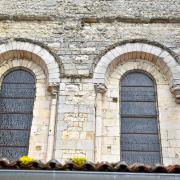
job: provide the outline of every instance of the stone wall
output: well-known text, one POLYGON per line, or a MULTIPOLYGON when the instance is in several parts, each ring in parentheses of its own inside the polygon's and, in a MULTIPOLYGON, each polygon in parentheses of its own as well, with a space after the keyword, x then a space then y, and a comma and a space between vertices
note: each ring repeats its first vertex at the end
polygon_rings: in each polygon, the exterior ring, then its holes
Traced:
POLYGON ((95 99, 94 87, 91 79, 64 78, 60 84, 59 98, 58 115, 57 124, 56 137, 56 141, 55 158, 65 160, 68 158, 75 156, 83 156, 87 157, 92 160, 94 160, 95 136, 95 109, 94 105, 95 99))
MULTIPOLYGON (((70 0, 33 0, 29 1, 25 0, 11 0, 13 1, 1 0, 0 5, 0 44, 5 44, 14 41, 30 42, 46 49, 52 56, 42 54, 41 59, 47 59, 45 65, 42 62, 41 66, 50 66, 44 72, 48 78, 50 71, 51 76, 46 83, 53 77, 59 80, 58 66, 60 73, 60 82, 56 83, 56 87, 59 86, 57 98, 56 95, 51 96, 51 111, 49 119, 47 132, 44 136, 45 138, 52 137, 47 142, 47 152, 39 155, 36 150, 30 154, 39 156, 43 160, 48 160, 52 157, 63 161, 72 156, 86 156, 89 160, 96 161, 106 160, 115 161, 119 159, 120 146, 119 135, 119 107, 117 106, 120 102, 118 96, 116 96, 118 102, 114 103, 109 89, 104 98, 95 87, 94 89, 93 75, 98 63, 105 53, 118 46, 126 42, 134 41, 154 45, 163 49, 164 51, 171 52, 175 61, 180 62, 180 25, 179 0, 140 1, 132 0, 127 1, 119 0, 95 0, 91 1, 83 0, 74 1, 70 0), (57 64, 48 62, 52 57, 56 60, 57 64), (51 150, 53 153, 48 154, 51 150)), ((180 144, 178 124, 180 123, 178 116, 180 112, 179 105, 175 103, 175 97, 170 93, 169 84, 170 81, 166 81, 162 88, 159 84, 158 86, 160 117, 162 151, 164 163, 172 163, 179 162, 179 153, 178 148, 180 144), (165 103, 163 96, 167 96, 165 103)), ((115 69, 122 65, 116 64, 117 67, 109 69, 109 78, 113 74, 115 69)), ((162 70, 157 67, 155 71, 159 71, 154 75, 164 76, 162 70)), ((33 44, 29 51, 36 51, 38 55, 38 51, 33 44)), ((6 56, 5 60, 13 59, 14 56, 6 56)), ((30 55, 28 57, 34 61, 35 56, 30 55)), ((119 94, 118 86, 114 94, 119 94)), ((119 81, 120 76, 118 76, 115 82, 119 81)), ((3 55, 1 59, 5 59, 3 55)))
POLYGON ((120 16, 124 17, 147 18, 157 17, 166 18, 175 18, 179 17, 179 0, 168 0, 164 1, 164 0, 155 1, 141 0, 142 1, 134 0, 130 0, 126 1, 122 0, 95 0, 91 1, 87 0, 75 0, 77 1, 69 0, 18 0, 20 1, 14 0, 9 1, 3 0, 0 3, 0 11, 2 15, 8 15, 31 16, 44 16, 49 17, 70 18, 75 17, 75 18, 92 16, 95 17, 120 16))
POLYGON ((77 21, 73 21, 71 20, 63 22, 64 20, 61 22, 54 21, 52 22, 29 22, 25 21, 19 22, 6 22, 0 23, 1 40, 2 42, 12 38, 25 38, 37 41, 49 47, 59 58, 63 64, 64 68, 64 72, 66 76, 89 76, 90 73, 92 73, 95 65, 105 51, 110 48, 123 41, 135 39, 143 39, 158 42, 173 50, 175 52, 180 56, 179 42, 180 36, 179 38, 180 31, 179 24, 136 24, 115 22, 111 23, 101 23, 91 24, 87 23, 83 26, 77 21))

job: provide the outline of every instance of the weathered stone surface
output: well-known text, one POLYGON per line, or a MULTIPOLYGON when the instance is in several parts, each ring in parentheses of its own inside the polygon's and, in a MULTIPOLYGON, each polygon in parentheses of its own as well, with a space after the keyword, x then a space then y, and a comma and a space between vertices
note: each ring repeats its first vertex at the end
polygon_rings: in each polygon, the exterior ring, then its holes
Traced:
MULTIPOLYGON (((127 1, 121 0, 46 0, 13 0, 9 1, 5 0, 0 0, 0 79, 8 69, 21 66, 33 71, 36 77, 36 99, 34 104, 33 119, 30 141, 29 155, 46 160, 48 148, 48 144, 52 145, 48 140, 50 134, 54 143, 53 155, 51 157, 64 161, 73 156, 86 156, 89 160, 96 161, 118 161, 120 157, 120 105, 121 100, 119 87, 120 77, 129 70, 136 69, 145 70, 151 74, 156 81, 157 87, 160 137, 161 141, 163 163, 167 164, 180 162, 180 135, 179 131, 180 121, 180 105, 176 104, 174 96, 170 92, 169 85, 173 90, 175 83, 179 88, 180 81, 179 68, 175 67, 180 61, 180 5, 179 0, 161 0, 157 1, 141 0, 131 0, 127 1), (97 73, 97 79, 92 78, 94 73, 97 73), (172 67, 171 71, 166 67, 172 67), (122 52, 122 57, 118 57, 122 52), (103 81, 99 82, 104 77, 103 81), (132 40, 134 45, 131 44, 132 40)), ((175 94, 179 100, 179 89, 174 89, 175 94)))
POLYGON ((86 0, 81 0, 75 1, 69 0, 63 1, 65 0, 30 0, 32 1, 22 0, 18 1, 14 0, 8 1, 2 0, 0 3, 0 11, 5 17, 9 15, 13 15, 24 16, 30 16, 32 20, 34 16, 44 17, 45 20, 49 19, 53 19, 55 17, 61 18, 74 17, 85 17, 89 16, 96 17, 96 16, 101 17, 107 16, 114 17, 112 16, 129 17, 133 17, 137 18, 142 17, 146 18, 159 17, 171 18, 174 17, 179 17, 179 0, 159 0, 158 2, 154 1, 142 0, 143 1, 133 0, 126 1, 122 0, 115 0, 111 1, 105 0, 92 0, 94 1, 86 0))

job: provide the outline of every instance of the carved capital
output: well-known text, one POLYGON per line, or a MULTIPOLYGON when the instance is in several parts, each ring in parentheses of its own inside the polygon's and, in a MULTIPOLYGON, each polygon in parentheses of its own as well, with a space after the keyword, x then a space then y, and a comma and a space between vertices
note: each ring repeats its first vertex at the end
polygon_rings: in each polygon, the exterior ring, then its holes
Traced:
POLYGON ((173 86, 171 89, 171 91, 175 96, 177 105, 178 104, 180 104, 180 85, 175 85, 177 86, 173 86))
POLYGON ((102 83, 98 84, 95 84, 95 89, 97 93, 105 93, 107 90, 107 88, 105 84, 100 84, 102 83))
POLYGON ((57 83, 53 83, 48 86, 48 90, 51 94, 55 96, 56 95, 57 95, 59 88, 59 84, 57 83))

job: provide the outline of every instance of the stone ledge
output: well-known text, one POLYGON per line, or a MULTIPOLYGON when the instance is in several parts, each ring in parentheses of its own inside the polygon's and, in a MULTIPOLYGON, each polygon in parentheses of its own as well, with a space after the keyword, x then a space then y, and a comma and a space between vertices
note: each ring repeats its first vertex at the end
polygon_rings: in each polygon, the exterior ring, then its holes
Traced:
POLYGON ((178 174, 161 174, 163 173, 156 174, 152 173, 148 174, 142 173, 118 173, 110 172, 112 173, 106 172, 77 172, 73 171, 69 172, 65 171, 57 172, 59 171, 50 171, 30 170, 0 170, 0 179, 1 177, 5 180, 23 179, 26 180, 38 180, 40 179, 47 180, 51 179, 56 180, 82 180, 86 179, 91 180, 98 180, 96 179, 103 180, 112 180, 116 179, 137 180, 141 179, 152 180, 162 180, 167 179, 165 180, 179 179, 180 175, 178 174))

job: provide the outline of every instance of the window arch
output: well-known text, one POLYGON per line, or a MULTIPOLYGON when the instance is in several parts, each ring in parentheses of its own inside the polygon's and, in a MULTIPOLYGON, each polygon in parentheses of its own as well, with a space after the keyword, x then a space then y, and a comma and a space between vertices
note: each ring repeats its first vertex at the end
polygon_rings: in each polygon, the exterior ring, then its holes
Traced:
POLYGON ((2 82, 1 92, 0 97, 0 157, 5 157, 11 160, 15 160, 24 155, 28 154, 29 143, 30 131, 32 122, 33 110, 34 101, 35 95, 35 79, 33 74, 26 70, 20 68, 14 69, 7 73, 4 78, 2 82))
POLYGON ((142 71, 130 71, 123 76, 121 80, 120 96, 121 98, 121 141, 121 160, 131 164, 132 163, 157 164, 161 162, 159 137, 158 124, 157 100, 156 93, 156 87, 155 83, 149 75, 142 71))

